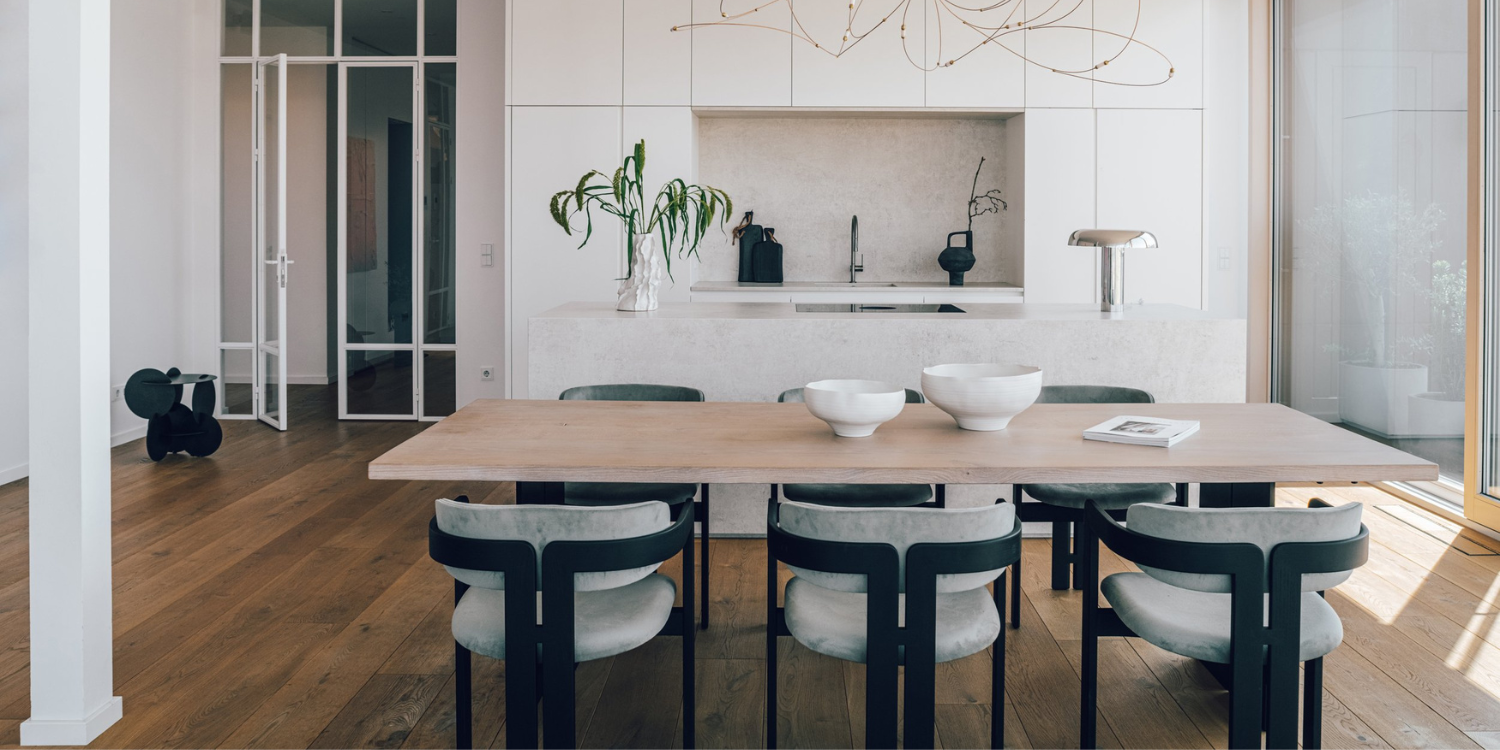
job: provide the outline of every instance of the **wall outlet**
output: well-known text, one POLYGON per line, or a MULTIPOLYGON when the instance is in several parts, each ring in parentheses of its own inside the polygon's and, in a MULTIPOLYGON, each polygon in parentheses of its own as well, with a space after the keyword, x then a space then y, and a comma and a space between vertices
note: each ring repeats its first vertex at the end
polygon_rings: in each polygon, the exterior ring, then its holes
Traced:
POLYGON ((485 366, 481 368, 480 377, 482 381, 493 381, 495 378, 494 368, 491 366, 485 366))
POLYGON ((121 384, 112 386, 111 395, 111 402, 117 402, 122 400, 124 395, 125 385, 121 384))

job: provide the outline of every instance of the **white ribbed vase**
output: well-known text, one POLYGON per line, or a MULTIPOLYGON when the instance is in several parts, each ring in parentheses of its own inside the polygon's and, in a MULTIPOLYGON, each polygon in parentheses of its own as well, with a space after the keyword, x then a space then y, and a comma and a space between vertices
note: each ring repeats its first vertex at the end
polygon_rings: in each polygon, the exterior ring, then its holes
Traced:
POLYGON ((650 311, 659 307, 658 293, 661 282, 665 275, 663 255, 655 250, 655 234, 640 234, 635 236, 634 251, 629 276, 621 281, 618 291, 617 311, 650 311))

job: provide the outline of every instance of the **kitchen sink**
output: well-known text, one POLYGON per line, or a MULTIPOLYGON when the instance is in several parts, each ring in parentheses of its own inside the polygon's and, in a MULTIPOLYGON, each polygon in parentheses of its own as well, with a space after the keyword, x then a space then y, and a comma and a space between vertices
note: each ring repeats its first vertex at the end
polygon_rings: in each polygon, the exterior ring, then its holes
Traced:
POLYGON ((847 287, 870 288, 890 288, 897 287, 898 284, 890 282, 816 282, 812 285, 819 287, 847 287))
POLYGON ((950 304, 812 304, 800 303, 795 305, 796 312, 823 313, 964 313, 963 309, 950 304))

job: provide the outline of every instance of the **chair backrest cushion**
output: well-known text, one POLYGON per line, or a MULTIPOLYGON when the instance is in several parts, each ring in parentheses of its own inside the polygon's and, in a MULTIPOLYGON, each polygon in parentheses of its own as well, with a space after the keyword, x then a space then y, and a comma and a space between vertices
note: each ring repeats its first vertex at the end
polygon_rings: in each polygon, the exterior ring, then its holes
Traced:
MULTIPOLYGON (((835 507, 788 501, 780 506, 780 523, 784 530, 797 535, 826 541, 890 543, 900 556, 900 586, 905 589, 906 553, 913 544, 970 542, 998 538, 1012 531, 1015 517, 1014 506, 1009 503, 957 509, 835 507)), ((793 566, 793 572, 811 583, 832 590, 861 593, 868 589, 864 575, 807 570, 793 566)), ((937 589, 940 593, 962 592, 979 588, 996 579, 1002 570, 938 576, 937 589)))
POLYGON ((1036 403, 1052 404, 1085 403, 1154 403, 1154 397, 1147 391, 1127 387, 1087 385, 1051 385, 1042 387, 1036 403))
POLYGON ((707 400, 705 394, 699 389, 681 386, 648 384, 604 384, 600 385, 579 386, 565 390, 559 396, 559 400, 634 401, 653 401, 702 402, 707 400))
MULTIPOLYGON (((1289 542, 1327 542, 1348 539, 1359 534, 1362 506, 1359 502, 1329 508, 1242 508, 1208 509, 1148 504, 1132 505, 1127 512, 1127 526, 1132 531, 1152 536, 1181 541, 1208 543, 1252 543, 1265 552, 1268 565, 1271 551, 1276 545, 1289 542)), ((1185 573, 1140 566, 1142 571, 1161 581, 1183 588, 1207 592, 1230 592, 1230 578, 1226 575, 1185 573)), ((1352 571, 1303 575, 1303 591, 1319 591, 1334 587, 1348 578, 1352 571)))
MULTIPOLYGON (((778 397, 777 401, 783 403, 805 403, 805 398, 803 393, 804 389, 799 387, 783 391, 778 397)), ((910 388, 905 389, 906 395, 906 403, 911 404, 917 404, 926 403, 926 399, 921 392, 910 388)))
MULTIPOLYGON (((520 540, 530 542, 536 550, 538 582, 540 586, 542 552, 546 545, 555 541, 617 540, 647 535, 667 528, 670 521, 670 507, 661 501, 612 506, 513 505, 477 505, 439 498, 434 505, 439 529, 455 536, 494 540, 520 540)), ((659 565, 628 570, 586 573, 575 575, 575 590, 590 591, 616 588, 633 583, 652 573, 659 565)), ((471 586, 499 590, 504 590, 504 573, 472 570, 445 566, 453 577, 471 586)))

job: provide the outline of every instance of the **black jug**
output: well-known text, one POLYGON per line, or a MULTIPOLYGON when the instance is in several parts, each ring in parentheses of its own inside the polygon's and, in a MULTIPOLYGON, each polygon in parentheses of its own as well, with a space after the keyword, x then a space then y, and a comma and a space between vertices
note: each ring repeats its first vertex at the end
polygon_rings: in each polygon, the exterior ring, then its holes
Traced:
POLYGON ((763 238, 763 230, 761 226, 753 224, 753 211, 747 211, 741 222, 733 231, 733 238, 738 242, 739 254, 738 282, 754 282, 753 249, 763 238))

